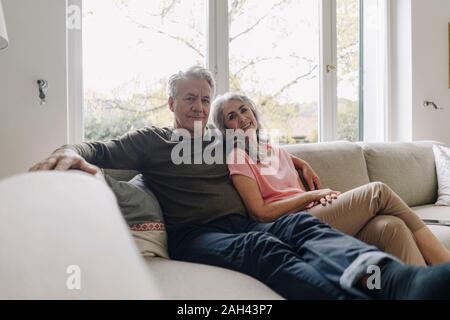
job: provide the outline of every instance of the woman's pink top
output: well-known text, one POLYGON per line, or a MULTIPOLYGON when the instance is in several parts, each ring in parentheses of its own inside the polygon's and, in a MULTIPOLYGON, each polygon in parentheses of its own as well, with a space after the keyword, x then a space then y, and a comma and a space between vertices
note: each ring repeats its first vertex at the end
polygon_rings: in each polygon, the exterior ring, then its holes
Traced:
MULTIPOLYGON (((254 179, 257 183, 265 204, 289 198, 305 192, 301 185, 299 177, 289 153, 281 148, 269 145, 268 148, 272 150, 272 155, 268 161, 263 161, 256 163, 247 154, 243 149, 236 148, 228 155, 227 160, 228 167, 230 172, 230 176, 235 175, 242 175, 254 179)), ((313 207, 314 203, 310 203, 307 208, 313 207)))

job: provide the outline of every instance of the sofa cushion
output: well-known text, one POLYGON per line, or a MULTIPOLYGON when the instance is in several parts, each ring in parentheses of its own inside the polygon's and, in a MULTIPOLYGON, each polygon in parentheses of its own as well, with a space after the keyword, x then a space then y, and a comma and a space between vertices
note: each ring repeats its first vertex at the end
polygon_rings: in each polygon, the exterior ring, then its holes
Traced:
POLYGON ((380 181, 385 183, 389 186, 410 206, 416 206, 434 203, 436 199, 437 191, 437 182, 435 164, 432 145, 437 142, 425 141, 419 142, 402 142, 380 143, 366 143, 362 145, 366 161, 368 174, 371 181, 380 181))
POLYGON ((123 216, 129 227, 141 254, 145 256, 156 256, 168 258, 167 243, 167 236, 162 211, 158 201, 155 196, 145 185, 142 174, 138 174, 130 182, 118 181, 107 175, 104 176, 108 184, 114 193, 123 216))
POLYGON ((119 181, 128 181, 132 179, 137 175, 140 173, 137 171, 132 170, 112 169, 101 169, 104 175, 107 175, 119 181))
POLYGON ((342 141, 338 142, 330 142, 314 144, 302 144, 283 146, 287 151, 296 156, 307 161, 313 168, 319 176, 323 188, 330 188, 339 191, 344 192, 359 186, 369 183, 369 178, 367 174, 366 166, 362 150, 360 146, 349 142, 342 141))
POLYGON ((146 257, 145 259, 150 275, 157 274, 158 276, 155 280, 162 291, 163 296, 168 299, 191 299, 195 300, 199 299, 208 300, 212 299, 217 300, 234 300, 241 299, 250 300, 283 299, 280 295, 261 282, 245 274, 219 267, 201 264, 163 259, 155 257, 146 257))
POLYGON ((435 204, 438 205, 450 206, 450 148, 440 145, 433 145, 433 153, 434 153, 436 169, 438 185, 438 198, 435 204))
MULTIPOLYGON (((450 207, 444 206, 436 206, 432 204, 428 205, 413 207, 412 208, 417 215, 422 219, 443 220, 450 220, 450 207)), ((450 226, 428 225, 430 229, 443 244, 450 250, 450 226)))
POLYGON ((108 184, 116 196, 120 208, 125 219, 130 226, 150 222, 164 222, 162 212, 157 199, 151 191, 142 187, 137 179, 133 178, 130 182, 118 181, 106 174, 105 178, 108 184))

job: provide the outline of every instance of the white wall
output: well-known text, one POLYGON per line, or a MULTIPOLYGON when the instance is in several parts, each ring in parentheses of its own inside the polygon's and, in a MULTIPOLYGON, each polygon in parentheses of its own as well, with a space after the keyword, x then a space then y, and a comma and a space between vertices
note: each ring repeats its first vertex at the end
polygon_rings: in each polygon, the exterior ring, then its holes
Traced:
POLYGON ((450 90, 448 86, 449 79, 448 24, 450 20, 450 0, 392 0, 391 5, 391 113, 391 129, 390 139, 398 141, 423 140, 438 140, 450 145, 450 90), (422 102, 429 99, 434 101, 445 110, 425 109, 422 102))
POLYGON ((448 24, 450 20, 450 0, 412 0, 412 7, 412 106, 413 124, 412 139, 417 140, 429 139, 441 141, 450 147, 450 91, 448 87, 449 79, 449 55, 448 24), (428 99, 435 101, 443 110, 427 109, 423 107, 423 102, 428 99))
POLYGON ((67 142, 67 93, 66 50, 66 0, 2 0, 10 43, 7 49, 0 51, 0 178, 27 170, 33 163, 42 159, 59 146, 67 142), (41 77, 49 82, 47 103, 40 107, 36 82, 41 77))

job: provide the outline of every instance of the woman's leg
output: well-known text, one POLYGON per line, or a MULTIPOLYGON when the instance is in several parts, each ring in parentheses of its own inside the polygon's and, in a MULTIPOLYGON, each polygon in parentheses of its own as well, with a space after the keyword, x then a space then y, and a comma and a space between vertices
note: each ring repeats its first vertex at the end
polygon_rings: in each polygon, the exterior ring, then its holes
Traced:
POLYGON ((378 247, 380 250, 390 254, 398 258, 406 264, 420 266, 426 266, 426 263, 418 247, 411 231, 402 220, 394 216, 382 215, 378 215, 370 220, 355 237, 360 240, 368 244, 378 247))
MULTIPOLYGON (((377 299, 450 299, 450 288, 448 284, 450 280, 450 263, 427 268, 414 266, 407 266, 391 256, 350 236, 344 234, 334 229, 308 214, 302 212, 283 216, 273 222, 267 223, 260 223, 254 222, 250 229, 272 234, 268 239, 278 239, 278 242, 270 240, 270 243, 287 243, 307 265, 320 272, 322 276, 344 289, 356 294, 355 289, 361 290, 368 295, 377 299), (369 289, 369 267, 376 267, 380 268, 377 275, 381 287, 369 289)), ((263 247, 270 246, 266 242, 263 247)))
POLYGON ((377 215, 390 215, 395 216, 403 220, 413 234, 419 249, 426 261, 430 264, 437 264, 450 261, 450 252, 445 248, 420 219, 406 204, 402 199, 385 184, 380 182, 373 182, 346 192, 341 195, 331 204, 324 206, 317 206, 308 210, 309 213, 317 217, 322 221, 347 234, 354 236, 361 231, 364 226, 373 218, 377 215))

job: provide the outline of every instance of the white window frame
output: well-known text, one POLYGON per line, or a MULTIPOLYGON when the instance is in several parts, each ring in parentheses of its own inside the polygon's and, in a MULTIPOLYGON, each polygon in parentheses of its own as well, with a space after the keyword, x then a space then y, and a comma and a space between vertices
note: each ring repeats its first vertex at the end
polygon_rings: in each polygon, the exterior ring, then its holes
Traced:
MULTIPOLYGON (((83 72, 83 57, 82 34, 82 19, 80 16, 80 29, 67 29, 67 48, 68 52, 67 56, 68 70, 68 123, 68 143, 71 144, 83 142, 84 132, 84 121, 83 117, 84 103, 83 72)), ((82 0, 68 0, 67 3, 68 7, 72 5, 78 6, 82 15, 83 10, 82 7, 82 0)))
POLYGON ((336 28, 336 0, 322 0, 320 3, 320 19, 319 70, 320 93, 319 100, 319 133, 318 138, 319 142, 334 141, 337 135, 337 75, 336 71, 337 63, 336 43, 337 45, 336 28), (328 65, 335 68, 332 70, 327 70, 328 65))
POLYGON ((207 44, 206 65, 208 69, 212 71, 216 81, 216 94, 222 94, 229 91, 229 41, 228 14, 228 0, 216 1, 218 0, 207 0, 207 19, 208 23, 207 30, 207 44))
MULTIPOLYGON (((332 141, 336 140, 337 134, 337 76, 336 69, 327 72, 327 65, 337 67, 337 61, 336 44, 337 40, 336 31, 336 0, 320 0, 320 32, 319 55, 319 99, 320 103, 318 113, 319 142, 332 141)), ((206 35, 207 48, 206 59, 206 65, 213 73, 217 82, 216 94, 223 94, 229 90, 229 52, 228 41, 229 37, 228 18, 228 0, 207 0, 207 19, 208 23, 206 35)), ((82 142, 84 135, 83 107, 84 103, 82 27, 80 30, 68 30, 67 44, 68 52, 68 128, 69 144, 82 142)), ((389 82, 389 51, 388 42, 386 46, 385 56, 384 75, 382 80, 385 84, 383 94, 384 121, 382 128, 384 139, 388 137, 390 101, 389 82)), ((386 29, 384 33, 389 41, 389 6, 385 1, 386 29)), ((73 5, 79 6, 82 12, 82 0, 67 0, 68 6, 73 5)), ((359 119, 360 124, 363 124, 363 120, 359 119)))

